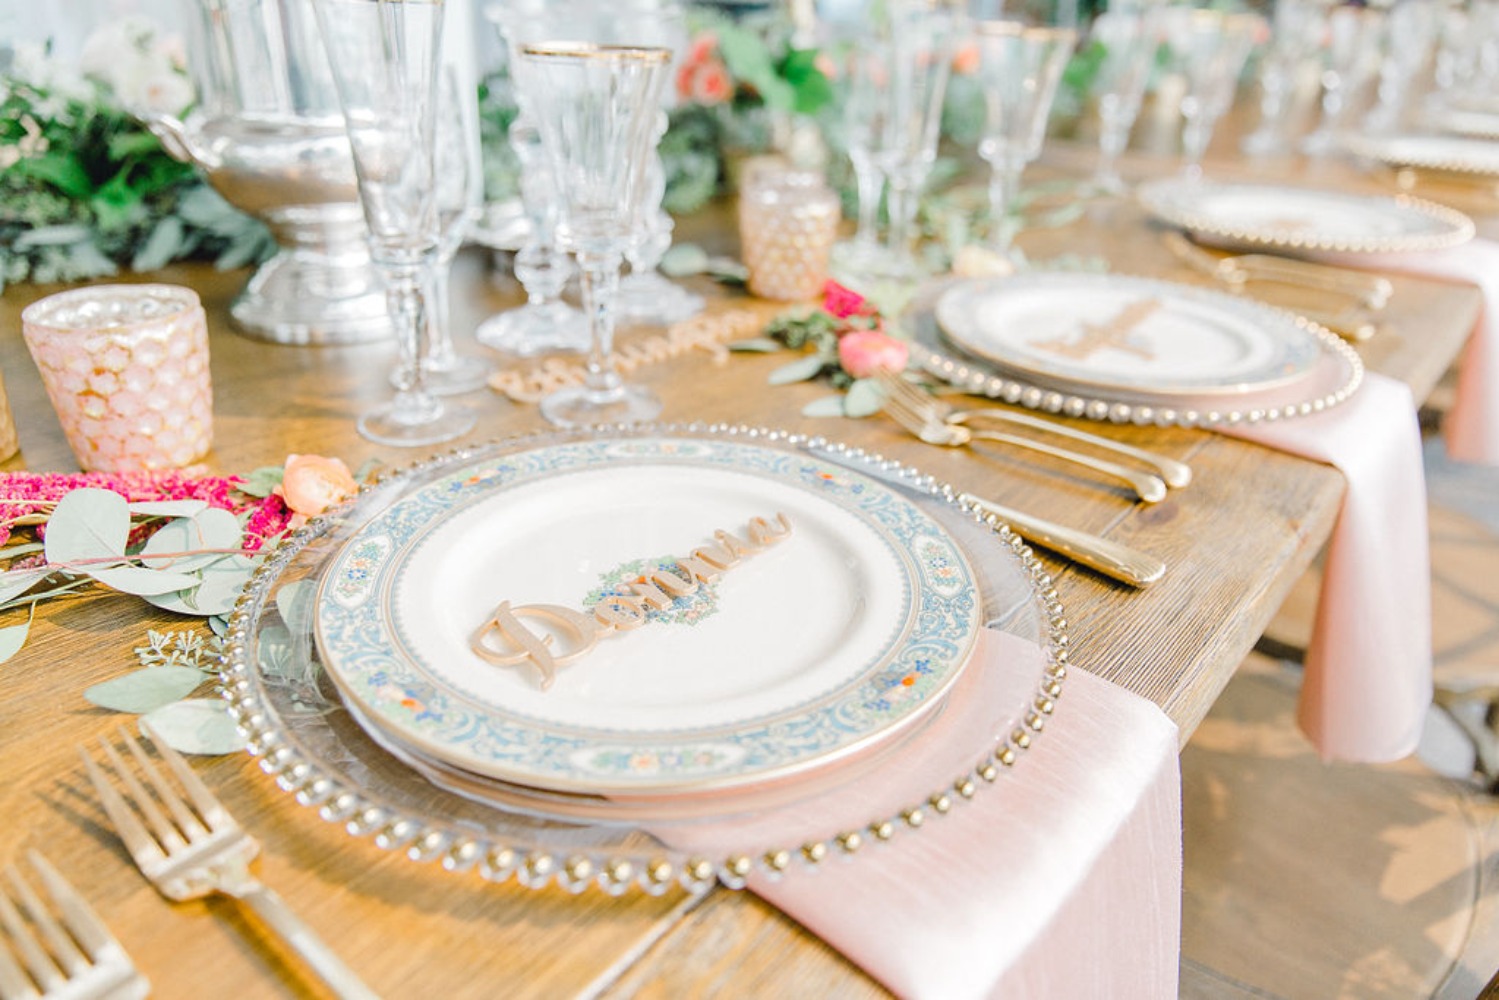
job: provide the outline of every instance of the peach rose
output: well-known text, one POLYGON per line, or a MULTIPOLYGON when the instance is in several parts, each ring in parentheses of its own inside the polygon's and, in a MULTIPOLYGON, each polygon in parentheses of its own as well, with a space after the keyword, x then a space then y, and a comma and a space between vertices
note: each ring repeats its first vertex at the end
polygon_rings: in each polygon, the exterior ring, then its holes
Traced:
POLYGON ((903 371, 907 363, 909 352, 907 344, 878 330, 857 330, 844 335, 838 340, 838 355, 841 366, 855 379, 871 378, 879 369, 895 373, 903 371))
POLYGON ((707 106, 717 105, 729 100, 733 93, 733 84, 726 67, 719 60, 710 60, 689 69, 684 78, 679 78, 678 87, 680 95, 688 101, 707 106))
POLYGON ((296 517, 302 520, 321 514, 329 507, 357 492, 358 486, 347 467, 341 460, 313 455, 289 455, 285 464, 282 483, 273 489, 273 493, 281 498, 296 517))
POLYGON ((951 60, 951 69, 953 73, 966 76, 974 74, 978 71, 981 61, 980 49, 976 43, 968 43, 957 49, 954 53, 951 60))

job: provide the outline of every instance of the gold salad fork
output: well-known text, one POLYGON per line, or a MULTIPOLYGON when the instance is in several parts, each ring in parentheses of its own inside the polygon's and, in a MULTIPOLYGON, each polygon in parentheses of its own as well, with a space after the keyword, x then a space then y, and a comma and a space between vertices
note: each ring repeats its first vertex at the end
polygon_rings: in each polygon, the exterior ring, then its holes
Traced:
POLYGON ((1032 415, 994 407, 959 410, 948 403, 928 394, 925 390, 901 377, 880 368, 876 375, 890 396, 898 396, 912 408, 948 424, 966 425, 979 421, 992 421, 1041 431, 1085 443, 1138 461, 1149 467, 1171 488, 1183 488, 1191 482, 1192 472, 1187 463, 1055 421, 1032 415))
POLYGON ((373 1000, 376 996, 284 902, 250 873, 248 865, 259 851, 259 843, 244 831, 176 752, 142 725, 142 730, 156 748, 159 759, 176 779, 181 791, 174 787, 138 741, 121 726, 117 735, 135 764, 129 766, 108 740, 101 741, 105 760, 126 792, 122 792, 84 748, 79 753, 106 811, 140 870, 167 899, 179 901, 220 893, 245 903, 310 965, 320 978, 340 997, 373 1000))
POLYGON ((887 389, 884 411, 905 429, 927 443, 953 447, 970 445, 974 440, 993 441, 1038 452, 1094 470, 1128 485, 1141 501, 1155 503, 1165 498, 1168 488, 1161 477, 1089 455, 1063 448, 1023 436, 990 429, 973 429, 963 425, 944 422, 931 400, 912 399, 894 387, 903 380, 881 371, 881 380, 887 389))
POLYGON ((37 850, 27 852, 31 866, 52 904, 51 910, 13 864, 3 869, 6 885, 0 888, 0 1000, 32 1000, 48 998, 75 1000, 138 1000, 149 994, 149 982, 136 971, 129 957, 91 907, 37 850))

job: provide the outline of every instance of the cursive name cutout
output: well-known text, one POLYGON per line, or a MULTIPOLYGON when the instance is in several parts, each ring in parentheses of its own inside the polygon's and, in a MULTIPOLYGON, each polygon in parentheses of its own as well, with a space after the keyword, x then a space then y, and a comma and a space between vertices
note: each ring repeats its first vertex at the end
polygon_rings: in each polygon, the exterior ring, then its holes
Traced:
POLYGON ((625 584, 623 593, 607 594, 586 612, 554 604, 515 605, 503 600, 469 638, 470 649, 488 663, 506 667, 530 664, 536 668, 543 691, 553 686, 557 668, 572 663, 589 653, 601 638, 638 628, 646 624, 652 611, 665 612, 679 598, 694 595, 701 585, 714 583, 724 572, 747 558, 786 539, 793 529, 785 513, 777 513, 774 518, 752 517, 742 537, 721 529, 714 533, 712 543, 694 549, 689 556, 676 560, 675 571, 663 568, 650 569, 639 579, 625 584))

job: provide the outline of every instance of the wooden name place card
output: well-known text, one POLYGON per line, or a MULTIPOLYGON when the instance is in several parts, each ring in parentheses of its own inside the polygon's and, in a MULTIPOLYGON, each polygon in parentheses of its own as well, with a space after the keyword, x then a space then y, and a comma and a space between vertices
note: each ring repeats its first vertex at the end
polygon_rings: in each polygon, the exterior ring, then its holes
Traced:
POLYGON ((624 584, 623 593, 607 594, 586 612, 554 604, 513 605, 503 600, 470 637, 469 647, 487 662, 500 666, 534 665, 539 673, 542 690, 552 687, 557 668, 575 661, 590 652, 601 638, 638 628, 648 622, 651 611, 667 611, 678 598, 694 595, 702 584, 710 584, 744 559, 780 542, 790 535, 793 527, 785 514, 777 513, 772 521, 760 516, 750 519, 743 538, 724 530, 715 531, 713 543, 696 548, 689 556, 676 560, 675 571, 659 568, 644 573, 640 579, 624 584), (544 626, 543 630, 532 629, 526 621, 544 626))

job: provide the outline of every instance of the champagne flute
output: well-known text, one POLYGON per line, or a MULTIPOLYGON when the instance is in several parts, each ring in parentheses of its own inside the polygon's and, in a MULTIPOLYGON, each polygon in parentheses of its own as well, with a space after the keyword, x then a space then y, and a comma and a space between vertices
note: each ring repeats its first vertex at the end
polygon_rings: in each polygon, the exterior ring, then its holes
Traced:
POLYGON ((314 7, 339 96, 354 159, 362 208, 368 225, 372 259, 381 273, 398 339, 401 375, 394 400, 362 415, 357 425, 362 435, 377 443, 400 446, 426 445, 453 439, 471 430, 476 420, 471 410, 440 401, 427 387, 428 284, 439 241, 434 176, 436 103, 444 7, 441 0, 314 0, 314 7))
POLYGON ((523 45, 521 51, 522 84, 531 102, 541 137, 542 152, 552 172, 559 201, 558 239, 577 259, 581 275, 581 296, 592 334, 584 385, 557 390, 541 401, 542 415, 561 426, 649 420, 661 411, 661 402, 646 389, 624 384, 615 368, 612 353, 616 299, 622 262, 647 192, 647 176, 661 112, 661 94, 671 55, 669 48, 558 42, 523 45))
POLYGON ((886 246, 891 278, 913 279, 921 273, 913 249, 918 200, 935 160, 937 142, 957 25, 955 11, 939 0, 890 0, 886 5, 874 8, 872 32, 861 43, 875 60, 866 82, 871 88, 867 137, 874 163, 886 180, 889 218, 886 246))
POLYGON ((1185 120, 1182 139, 1184 155, 1183 176, 1189 180, 1200 180, 1202 173, 1202 161, 1217 123, 1232 103, 1239 77, 1258 37, 1265 31, 1265 22, 1259 16, 1196 8, 1173 8, 1168 11, 1166 34, 1172 57, 1185 82, 1185 91, 1181 99, 1181 112, 1185 120))
POLYGON ((1095 17, 1088 31, 1090 43, 1101 47, 1102 58, 1092 87, 1098 101, 1100 121, 1100 154, 1092 182, 1101 191, 1118 194, 1126 189, 1117 169, 1117 160, 1128 145, 1130 132, 1139 113, 1160 39, 1160 7, 1135 0, 1120 3, 1111 3, 1095 17))
POLYGON ((1009 254, 1015 229, 1009 218, 1025 166, 1041 154, 1046 125, 1060 79, 1075 44, 1076 34, 1071 28, 1033 26, 1016 21, 980 21, 976 27, 987 112, 984 133, 979 144, 979 154, 990 166, 990 247, 1000 254, 1009 254))
POLYGON ((461 394, 483 388, 491 371, 490 366, 478 358, 458 353, 452 341, 450 287, 452 263, 479 211, 479 186, 470 155, 470 117, 462 102, 474 100, 474 95, 461 95, 454 71, 447 66, 440 77, 439 116, 435 124, 435 176, 439 238, 432 266, 427 351, 427 381, 430 391, 442 395, 461 394))

